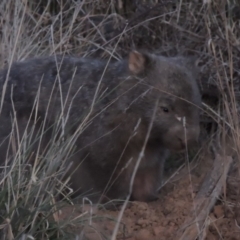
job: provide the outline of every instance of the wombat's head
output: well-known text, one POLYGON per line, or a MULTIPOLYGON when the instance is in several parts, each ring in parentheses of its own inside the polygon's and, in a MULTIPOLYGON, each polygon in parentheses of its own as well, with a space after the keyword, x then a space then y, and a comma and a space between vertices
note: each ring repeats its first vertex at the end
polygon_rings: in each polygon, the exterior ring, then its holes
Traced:
POLYGON ((140 85, 144 86, 146 90, 138 102, 138 108, 142 113, 142 120, 150 124, 153 114, 155 106, 156 108, 156 112, 150 137, 157 140, 168 149, 176 151, 183 150, 187 145, 197 142, 199 134, 199 114, 201 102, 201 98, 196 80, 198 73, 198 69, 194 59, 182 57, 165 57, 134 51, 130 53, 128 61, 128 67, 131 75, 141 80, 140 81, 140 85))

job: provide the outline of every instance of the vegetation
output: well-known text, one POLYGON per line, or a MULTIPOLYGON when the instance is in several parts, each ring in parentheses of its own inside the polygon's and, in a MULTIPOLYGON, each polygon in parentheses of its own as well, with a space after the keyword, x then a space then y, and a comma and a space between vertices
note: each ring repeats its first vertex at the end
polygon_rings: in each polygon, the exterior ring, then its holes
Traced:
MULTIPOLYGON (((117 60, 126 56, 130 49, 137 48, 143 48, 166 56, 181 55, 198 55, 201 68, 200 84, 203 96, 202 127, 202 141, 209 139, 208 144, 214 151, 227 150, 222 146, 233 146, 235 156, 239 156, 240 151, 239 128, 239 84, 240 74, 239 70, 240 56, 240 2, 236 0, 193 0, 172 1, 158 0, 152 1, 136 0, 132 1, 124 0, 86 0, 82 1, 64 0, 43 0, 39 1, 31 0, 1 0, 0 5, 0 64, 1 68, 17 60, 19 61, 34 56, 51 55, 56 53, 107 58, 112 57, 117 60)), ((76 219, 61 223, 57 217, 63 202, 58 200, 57 194, 62 191, 66 184, 59 180, 59 176, 63 173, 65 161, 69 151, 71 139, 62 144, 60 140, 54 140, 49 151, 42 155, 39 151, 36 155, 36 161, 34 166, 28 165, 28 160, 31 154, 31 147, 36 137, 41 138, 41 133, 33 136, 33 129, 29 130, 21 142, 17 137, 17 131, 13 125, 12 139, 16 147, 16 155, 12 164, 4 167, 0 180, 0 227, 2 239, 63 239, 76 238, 70 231, 74 221, 83 226, 88 223, 89 217, 84 213, 76 219)))

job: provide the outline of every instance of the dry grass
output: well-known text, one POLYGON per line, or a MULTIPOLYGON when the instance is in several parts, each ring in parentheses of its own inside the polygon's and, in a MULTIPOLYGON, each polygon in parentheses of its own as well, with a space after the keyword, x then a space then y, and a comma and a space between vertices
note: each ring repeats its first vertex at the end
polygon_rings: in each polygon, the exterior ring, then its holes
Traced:
MULTIPOLYGON (((125 0, 111 1, 107 4, 105 0, 63 1, 26 1, 2 0, 0 4, 0 66, 11 65, 13 61, 26 59, 31 56, 50 55, 58 53, 65 54, 73 54, 81 56, 113 57, 117 60, 121 59, 131 48, 145 48, 167 56, 179 54, 188 55, 194 54, 200 58, 201 72, 200 83, 204 98, 202 120, 202 128, 208 137, 213 139, 213 147, 218 151, 228 145, 229 138, 235 157, 240 155, 239 112, 239 92, 240 34, 240 3, 236 0, 216 0, 151 1, 147 4, 142 1, 129 1, 125 0), (217 130, 212 134, 209 128, 217 123, 217 130)), ((31 168, 26 161, 30 152, 31 145, 34 140, 33 129, 28 129, 28 134, 20 141, 18 137, 17 126, 13 126, 15 130, 12 134, 12 138, 16 145, 16 155, 13 164, 5 169, 1 180, 0 209, 1 215, 0 228, 7 239, 47 238, 52 239, 66 236, 66 226, 59 226, 57 221, 49 221, 49 217, 56 211, 55 196, 56 186, 60 192, 62 187, 57 177, 63 170, 64 159, 66 159, 72 140, 66 141, 64 145, 56 140, 43 159, 38 152, 36 159, 41 159, 31 168), (29 236, 23 235, 27 232, 29 236)), ((230 154, 224 150, 222 154, 230 154)), ((41 132, 38 136, 41 140, 41 132)))

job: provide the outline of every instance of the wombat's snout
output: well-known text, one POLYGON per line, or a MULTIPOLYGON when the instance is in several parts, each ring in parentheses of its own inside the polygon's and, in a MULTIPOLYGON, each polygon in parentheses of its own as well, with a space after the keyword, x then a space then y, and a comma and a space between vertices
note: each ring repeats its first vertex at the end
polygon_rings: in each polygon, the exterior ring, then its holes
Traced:
POLYGON ((197 145, 198 141, 199 133, 200 131, 199 126, 195 125, 191 126, 188 126, 185 128, 179 124, 180 125, 175 125, 174 127, 170 129, 165 137, 165 144, 170 150, 177 151, 182 151, 186 149, 195 145, 197 145))
POLYGON ((183 148, 190 147, 196 146, 198 143, 198 141, 200 130, 198 126, 191 126, 193 127, 189 127, 185 130, 184 131, 184 135, 178 136, 178 139, 183 148))

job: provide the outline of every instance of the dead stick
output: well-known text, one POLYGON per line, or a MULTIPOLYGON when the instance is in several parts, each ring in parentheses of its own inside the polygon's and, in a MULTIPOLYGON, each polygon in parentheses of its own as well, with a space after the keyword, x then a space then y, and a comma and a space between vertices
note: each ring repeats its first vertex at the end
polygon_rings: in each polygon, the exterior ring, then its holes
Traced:
POLYGON ((213 168, 211 172, 206 176, 200 190, 196 196, 194 202, 194 208, 190 217, 187 218, 184 223, 182 228, 178 232, 178 237, 175 239, 186 240, 195 240, 197 237, 202 236, 203 232, 204 223, 211 210, 222 191, 223 186, 226 180, 228 171, 229 171, 232 161, 232 157, 228 156, 224 157, 218 154, 217 154, 215 159, 213 168))

